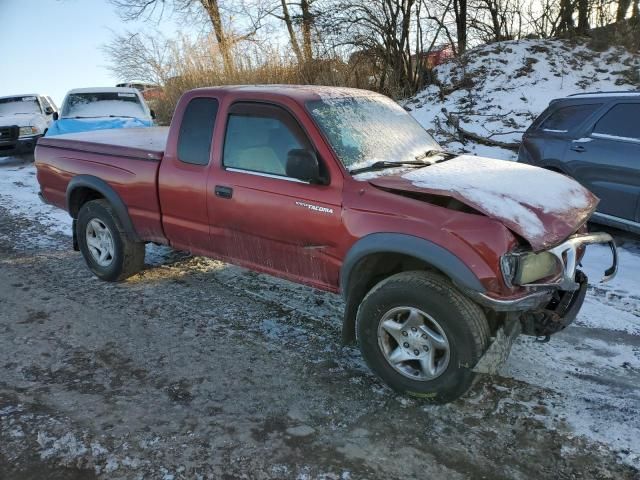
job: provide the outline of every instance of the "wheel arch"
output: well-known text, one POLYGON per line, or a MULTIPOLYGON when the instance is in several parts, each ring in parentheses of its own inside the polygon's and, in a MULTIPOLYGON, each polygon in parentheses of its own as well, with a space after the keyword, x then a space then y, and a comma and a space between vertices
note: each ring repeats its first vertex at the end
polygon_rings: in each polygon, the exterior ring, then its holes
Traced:
POLYGON ((105 181, 97 177, 90 175, 78 175, 71 179, 67 187, 66 194, 66 202, 67 210, 74 220, 76 220, 80 209, 86 202, 98 199, 104 199, 110 204, 116 213, 127 235, 134 241, 141 241, 136 231, 125 203, 114 189, 105 181))
POLYGON ((485 288, 477 277, 463 261, 448 250, 428 240, 410 235, 391 233, 376 233, 364 237, 356 242, 347 253, 340 274, 340 284, 341 292, 346 302, 342 333, 344 343, 352 343, 355 339, 355 319, 358 308, 366 293, 378 282, 389 276, 402 271, 415 270, 431 270, 442 274, 464 289, 484 292, 485 288))

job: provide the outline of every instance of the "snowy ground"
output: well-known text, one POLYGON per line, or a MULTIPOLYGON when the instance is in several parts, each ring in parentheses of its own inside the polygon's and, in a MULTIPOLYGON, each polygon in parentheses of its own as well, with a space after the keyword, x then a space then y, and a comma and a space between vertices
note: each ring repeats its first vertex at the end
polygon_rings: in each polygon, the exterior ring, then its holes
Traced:
POLYGON ((609 259, 605 249, 591 246, 584 263, 592 281, 586 305, 574 325, 545 344, 522 336, 498 377, 482 379, 463 400, 439 408, 394 395, 367 371, 356 350, 339 345, 340 298, 210 260, 155 247, 148 248, 146 271, 117 286, 97 281, 85 268, 80 255, 70 249, 68 216, 39 202, 33 165, 0 158, 0 372, 0 478, 221 478, 382 478, 429 476, 442 478, 640 478, 640 262, 640 240, 618 233, 621 267, 617 279, 604 285, 597 282, 609 259))
POLYGON ((519 142, 524 131, 553 99, 587 91, 626 91, 640 88, 640 57, 618 47, 601 52, 591 50, 586 45, 560 40, 521 40, 489 44, 470 51, 461 61, 455 60, 436 68, 439 84, 430 86, 405 103, 417 120, 435 136, 438 141, 452 151, 512 160, 516 158, 515 152, 500 148, 459 141, 453 128, 448 124, 444 110, 460 119, 460 124, 465 130, 503 142, 519 142))

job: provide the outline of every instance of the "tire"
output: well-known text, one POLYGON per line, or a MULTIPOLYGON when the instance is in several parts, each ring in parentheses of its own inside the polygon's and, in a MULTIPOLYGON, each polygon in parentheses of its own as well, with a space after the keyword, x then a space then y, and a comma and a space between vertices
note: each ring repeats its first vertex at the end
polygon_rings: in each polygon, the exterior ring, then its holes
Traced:
POLYGON ((81 207, 76 224, 76 234, 79 247, 89 269, 99 278, 106 281, 116 282, 124 280, 142 270, 144 264, 145 248, 144 243, 131 241, 125 232, 117 215, 109 203, 105 200, 93 200, 86 203, 81 207))
POLYGON ((466 297, 444 276, 427 271, 408 271, 391 276, 377 284, 364 298, 357 313, 356 324, 359 345, 365 361, 378 377, 397 392, 439 403, 450 402, 462 396, 472 385, 476 374, 472 370, 488 347, 490 335, 488 322, 481 308, 466 297))

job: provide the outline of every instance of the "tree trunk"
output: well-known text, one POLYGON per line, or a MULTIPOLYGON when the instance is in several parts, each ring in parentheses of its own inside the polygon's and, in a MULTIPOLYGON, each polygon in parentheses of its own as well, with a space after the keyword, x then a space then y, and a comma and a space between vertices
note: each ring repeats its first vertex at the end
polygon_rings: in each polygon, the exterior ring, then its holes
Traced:
POLYGON ((300 5, 302 16, 302 27, 303 47, 304 57, 306 62, 310 62, 313 60, 312 39, 311 33, 313 21, 313 17, 310 10, 310 0, 301 0, 300 5))
POLYGON ((557 29, 559 33, 571 33, 574 29, 574 24, 573 19, 574 5, 571 0, 561 0, 560 5, 560 20, 557 29))
POLYGON ((288 6, 286 0, 281 0, 283 15, 283 20, 285 23, 290 38, 290 42, 295 55, 300 66, 303 63, 304 59, 297 39, 291 18, 289 13, 288 6))
POLYGON ((632 18, 636 20, 640 20, 640 0, 635 0, 635 1, 633 5, 632 18))
POLYGON ((589 15, 589 0, 578 0, 578 32, 582 35, 587 34, 590 28, 588 17, 589 15))
POLYGON ((616 17, 616 21, 619 22, 623 20, 625 18, 629 8, 631 4, 631 0, 619 0, 618 5, 616 17))
POLYGON ((453 4, 455 16, 457 32, 458 55, 462 55, 466 51, 467 37, 467 0, 454 0, 453 4))
POLYGON ((214 32, 222 57, 225 73, 228 75, 235 72, 235 65, 231 53, 231 46, 224 30, 218 4, 218 0, 199 0, 207 13, 213 26, 214 32))

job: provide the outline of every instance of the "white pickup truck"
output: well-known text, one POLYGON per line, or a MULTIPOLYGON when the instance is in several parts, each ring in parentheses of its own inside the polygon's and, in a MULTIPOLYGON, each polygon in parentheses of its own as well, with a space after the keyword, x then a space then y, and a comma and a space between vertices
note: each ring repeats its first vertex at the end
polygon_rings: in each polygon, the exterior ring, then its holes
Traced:
POLYGON ((24 155, 32 159, 37 140, 45 134, 53 120, 53 116, 57 109, 50 97, 38 94, 25 94, 0 97, 0 156, 24 155))

